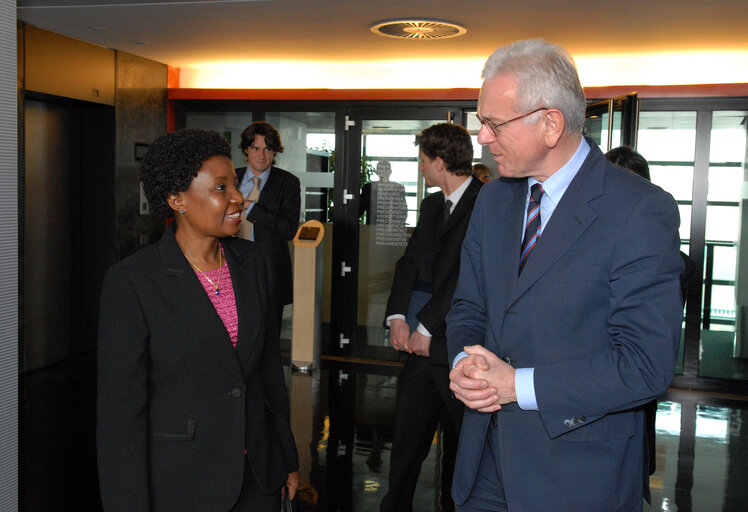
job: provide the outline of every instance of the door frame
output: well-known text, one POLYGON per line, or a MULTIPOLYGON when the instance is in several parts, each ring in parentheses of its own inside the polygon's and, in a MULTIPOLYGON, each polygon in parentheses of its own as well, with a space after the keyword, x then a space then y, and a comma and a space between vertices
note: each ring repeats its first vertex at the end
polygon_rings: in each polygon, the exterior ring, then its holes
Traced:
POLYGON ((335 190, 335 204, 343 207, 335 207, 333 219, 334 238, 332 288, 332 324, 330 352, 334 355, 376 360, 395 361, 400 359, 399 354, 389 347, 371 347, 362 342, 358 325, 359 257, 359 216, 362 128, 364 120, 428 120, 441 119, 465 125, 467 112, 475 111, 477 102, 424 102, 350 103, 346 108, 344 120, 344 148, 343 185, 335 190), (344 205, 344 193, 348 198, 344 205))

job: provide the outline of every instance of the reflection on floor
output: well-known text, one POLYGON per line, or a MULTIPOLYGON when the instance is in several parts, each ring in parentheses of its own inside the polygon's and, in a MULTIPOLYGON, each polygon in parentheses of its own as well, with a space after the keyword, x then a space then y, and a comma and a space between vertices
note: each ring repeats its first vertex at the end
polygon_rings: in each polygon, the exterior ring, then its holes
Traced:
MULTIPOLYGON (((292 421, 299 449, 301 470, 304 481, 302 495, 307 511, 375 511, 386 490, 397 367, 392 365, 364 365, 323 359, 322 368, 309 375, 286 370, 292 405, 292 421)), ((657 425, 657 471, 651 478, 653 501, 644 511, 741 512, 748 509, 748 402, 690 392, 670 391, 659 403, 657 425)), ((92 363, 70 363, 22 376, 22 406, 20 412, 20 511, 100 511, 95 470, 94 439, 94 368, 92 363)), ((436 454, 439 447, 435 444, 421 474, 414 507, 416 511, 436 511, 436 454)))

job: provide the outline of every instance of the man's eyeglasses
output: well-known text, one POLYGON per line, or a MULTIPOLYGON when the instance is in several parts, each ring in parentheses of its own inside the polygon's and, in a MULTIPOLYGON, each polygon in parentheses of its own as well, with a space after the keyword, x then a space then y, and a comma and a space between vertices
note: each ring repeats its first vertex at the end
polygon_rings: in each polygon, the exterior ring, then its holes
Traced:
POLYGON ((507 124, 512 122, 529 116, 542 110, 548 110, 548 107, 541 107, 525 114, 516 117, 506 121, 499 123, 494 123, 488 120, 481 119, 476 113, 477 119, 481 124, 489 129, 495 137, 496 137, 500 128, 507 124))
POLYGON ((269 154, 273 152, 273 148, 267 147, 262 148, 252 145, 248 147, 249 151, 254 152, 252 153, 257 153, 262 151, 269 154))

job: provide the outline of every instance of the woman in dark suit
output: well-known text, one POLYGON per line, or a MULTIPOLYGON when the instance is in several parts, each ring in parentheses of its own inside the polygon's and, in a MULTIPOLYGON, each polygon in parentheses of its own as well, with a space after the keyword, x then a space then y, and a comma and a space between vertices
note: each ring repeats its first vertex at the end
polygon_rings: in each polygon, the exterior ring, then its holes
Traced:
POLYGON ((286 486, 292 498, 299 483, 297 453, 291 429, 288 398, 280 358, 269 265, 260 245, 233 237, 238 232, 243 201, 231 160, 229 143, 214 131, 184 130, 162 136, 151 145, 141 167, 145 192, 153 209, 175 219, 159 242, 131 256, 109 269, 102 289, 98 352, 98 412, 97 436, 100 488, 105 511, 277 511, 286 486))

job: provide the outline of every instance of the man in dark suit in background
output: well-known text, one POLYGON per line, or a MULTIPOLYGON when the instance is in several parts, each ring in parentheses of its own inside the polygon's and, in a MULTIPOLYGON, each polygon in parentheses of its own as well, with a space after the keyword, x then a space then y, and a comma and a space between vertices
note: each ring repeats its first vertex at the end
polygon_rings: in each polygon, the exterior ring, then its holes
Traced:
POLYGON ((394 430, 390 464, 389 489, 381 504, 382 512, 412 510, 412 502, 422 462, 428 455, 437 426, 441 420, 445 439, 443 473, 442 510, 452 510, 454 506, 450 496, 451 477, 463 407, 451 394, 449 387, 445 320, 457 282, 461 246, 474 204, 482 183, 470 176, 473 153, 471 137, 462 126, 444 123, 429 127, 418 136, 416 142, 419 147, 419 168, 428 186, 437 186, 442 190, 422 200, 419 220, 402 258, 398 261, 386 314, 393 348, 409 353, 398 379, 394 430))
POLYGON ((288 241, 294 237, 298 228, 300 217, 300 180, 290 172, 274 166, 276 154, 284 151, 279 133, 272 125, 264 121, 254 121, 242 132, 240 147, 248 162, 247 168, 236 168, 239 187, 245 198, 244 211, 246 215, 238 236, 246 239, 263 243, 268 251, 273 267, 278 302, 276 311, 278 327, 282 319, 283 307, 293 301, 293 284, 292 269, 288 241))
POLYGON ((666 390, 674 374, 682 319, 679 280, 683 267, 679 254, 678 210, 672 195, 607 161, 593 140, 582 137, 586 102, 574 64, 564 49, 541 40, 519 41, 496 50, 486 62, 478 105, 481 127, 477 141, 490 149, 501 177, 485 186, 475 207, 463 245, 459 282, 447 320, 452 390, 466 404, 454 477, 453 496, 460 511, 532 511, 583 510, 589 512, 628 512, 642 510, 643 496, 648 496, 648 474, 644 452, 644 416, 640 407, 666 390))

